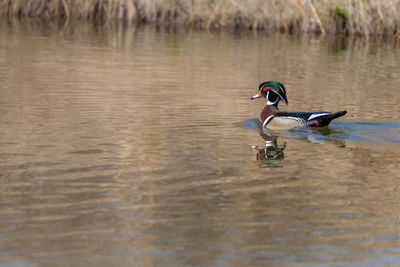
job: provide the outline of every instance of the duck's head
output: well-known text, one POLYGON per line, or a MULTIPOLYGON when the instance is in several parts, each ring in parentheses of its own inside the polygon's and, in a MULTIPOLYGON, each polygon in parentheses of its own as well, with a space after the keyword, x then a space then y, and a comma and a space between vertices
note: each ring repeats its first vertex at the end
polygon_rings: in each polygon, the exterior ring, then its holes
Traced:
POLYGON ((286 104, 288 104, 288 102, 284 85, 282 83, 274 81, 268 81, 261 83, 259 86, 259 90, 258 94, 251 97, 251 99, 261 98, 262 97, 267 99, 267 105, 272 105, 277 106, 279 101, 281 100, 286 104))

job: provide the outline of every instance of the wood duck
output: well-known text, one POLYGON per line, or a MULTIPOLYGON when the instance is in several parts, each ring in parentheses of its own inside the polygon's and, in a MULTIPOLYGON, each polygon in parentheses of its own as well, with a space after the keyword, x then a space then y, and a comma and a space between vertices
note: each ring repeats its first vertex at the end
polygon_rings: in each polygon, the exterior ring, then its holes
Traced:
POLYGON ((267 81, 260 84, 258 94, 250 98, 253 99, 260 98, 262 97, 267 99, 267 103, 259 116, 259 120, 262 124, 262 126, 271 129, 290 129, 297 126, 308 127, 316 127, 327 126, 332 120, 345 115, 348 111, 340 111, 335 113, 325 112, 283 112, 278 110, 278 105, 281 100, 286 104, 288 104, 285 88, 282 83, 274 81, 267 81))

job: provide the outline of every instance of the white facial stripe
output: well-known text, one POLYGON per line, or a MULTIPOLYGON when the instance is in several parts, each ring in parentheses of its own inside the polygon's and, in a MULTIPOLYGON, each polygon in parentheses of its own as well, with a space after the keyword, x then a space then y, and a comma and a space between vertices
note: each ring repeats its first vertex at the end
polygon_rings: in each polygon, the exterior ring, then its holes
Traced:
POLYGON ((278 93, 278 97, 279 96, 281 100, 285 102, 283 99, 284 99, 279 93, 275 92, 277 95, 278 93))
POLYGON ((267 104, 268 105, 272 105, 276 104, 279 100, 279 98, 276 98, 278 99, 274 102, 270 102, 268 99, 267 104))
POLYGON ((281 85, 279 85, 280 89, 282 90, 285 95, 286 95, 286 93, 284 87, 281 85))
POLYGON ((267 105, 273 105, 277 103, 280 99, 283 99, 279 93, 276 93, 274 90, 274 94, 275 93, 281 98, 277 98, 276 101, 273 102, 269 101, 269 90, 267 93, 266 99, 267 97, 267 105))

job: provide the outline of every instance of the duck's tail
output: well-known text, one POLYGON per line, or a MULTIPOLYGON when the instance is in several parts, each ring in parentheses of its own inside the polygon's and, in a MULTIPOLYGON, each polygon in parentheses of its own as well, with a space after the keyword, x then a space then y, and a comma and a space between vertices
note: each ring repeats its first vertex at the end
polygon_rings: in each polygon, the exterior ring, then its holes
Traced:
POLYGON ((324 126, 328 126, 331 121, 335 119, 345 115, 347 112, 345 109, 344 111, 340 111, 335 113, 324 116, 319 117, 318 120, 318 127, 324 126))

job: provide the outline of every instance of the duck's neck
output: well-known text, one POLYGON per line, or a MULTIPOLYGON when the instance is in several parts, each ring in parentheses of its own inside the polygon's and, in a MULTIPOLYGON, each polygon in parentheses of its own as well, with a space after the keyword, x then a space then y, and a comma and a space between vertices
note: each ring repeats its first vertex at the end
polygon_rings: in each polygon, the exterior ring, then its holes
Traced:
POLYGON ((259 119, 259 120, 262 124, 269 116, 276 114, 279 110, 277 106, 278 105, 266 105, 260 114, 259 119))

